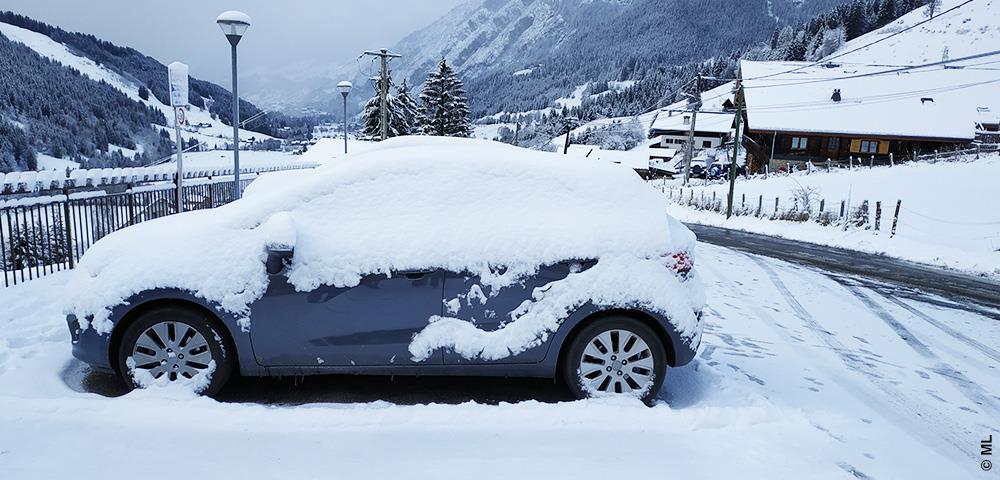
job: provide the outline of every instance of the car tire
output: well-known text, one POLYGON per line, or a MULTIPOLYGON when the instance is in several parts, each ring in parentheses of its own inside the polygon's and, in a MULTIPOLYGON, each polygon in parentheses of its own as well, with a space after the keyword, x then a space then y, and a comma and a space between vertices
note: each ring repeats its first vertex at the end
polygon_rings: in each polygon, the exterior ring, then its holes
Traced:
POLYGON ((118 370, 125 383, 133 388, 143 388, 142 382, 135 373, 141 370, 147 371, 140 375, 147 381, 151 378, 160 379, 165 376, 170 381, 196 378, 201 380, 194 383, 195 393, 210 397, 216 395, 228 381, 234 371, 235 361, 233 357, 235 350, 227 340, 226 332, 221 330, 206 314, 188 308, 169 306, 154 309, 143 313, 128 326, 120 341, 117 360, 118 370), (207 375, 211 372, 207 381, 196 375, 207 375), (214 360, 214 370, 209 366, 214 360))
POLYGON ((620 394, 633 394, 648 404, 655 398, 663 384, 667 359, 665 348, 659 336, 643 322, 633 318, 622 316, 614 316, 600 319, 586 326, 574 335, 562 360, 561 371, 563 380, 573 396, 580 399, 598 396, 620 394))

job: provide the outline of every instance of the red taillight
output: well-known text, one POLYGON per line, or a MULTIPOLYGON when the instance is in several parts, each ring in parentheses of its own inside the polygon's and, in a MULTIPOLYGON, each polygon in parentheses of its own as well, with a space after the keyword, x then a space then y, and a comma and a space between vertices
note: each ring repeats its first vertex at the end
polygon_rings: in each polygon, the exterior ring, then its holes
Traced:
POLYGON ((687 275, 692 269, 694 265, 693 260, 687 252, 678 252, 680 253, 669 254, 665 254, 661 257, 665 260, 667 266, 678 274, 683 277, 687 275))

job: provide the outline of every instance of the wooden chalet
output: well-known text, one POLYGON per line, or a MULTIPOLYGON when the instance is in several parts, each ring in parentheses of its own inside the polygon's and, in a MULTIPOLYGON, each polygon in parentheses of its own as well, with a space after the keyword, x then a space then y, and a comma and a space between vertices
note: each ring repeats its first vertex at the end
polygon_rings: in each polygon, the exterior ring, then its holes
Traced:
POLYGON ((855 162, 889 163, 890 156, 901 160, 918 154, 961 147, 973 141, 976 136, 975 108, 946 88, 971 81, 964 70, 946 69, 889 75, 867 75, 886 68, 851 65, 816 65, 800 62, 766 62, 742 61, 741 68, 746 106, 744 140, 751 169, 760 170, 766 165, 775 170, 794 164, 834 162, 840 164, 855 162))

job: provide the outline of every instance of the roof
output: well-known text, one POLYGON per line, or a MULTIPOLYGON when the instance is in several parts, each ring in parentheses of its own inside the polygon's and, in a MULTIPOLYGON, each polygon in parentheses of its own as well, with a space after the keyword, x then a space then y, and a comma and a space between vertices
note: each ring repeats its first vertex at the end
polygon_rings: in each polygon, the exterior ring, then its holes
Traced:
POLYGON ((599 146, 587 145, 570 145, 567 154, 574 157, 582 157, 590 159, 610 162, 620 164, 636 170, 645 170, 650 168, 650 160, 648 152, 646 148, 640 148, 628 151, 602 150, 599 146))
MULTIPOLYGON (((735 114, 731 113, 724 113, 726 101, 732 98, 733 82, 729 82, 702 93, 702 106, 696 120, 696 133, 718 133, 725 134, 731 132, 735 114)), ((661 109, 656 113, 656 117, 649 130, 658 131, 689 131, 689 126, 684 123, 683 117, 688 114, 687 100, 681 100, 661 109)))
MULTIPOLYGON (((735 114, 731 113, 699 112, 695 121, 695 129, 696 135, 702 133, 723 134, 727 134, 731 132, 735 114)), ((673 110, 667 109, 661 112, 652 125, 652 130, 657 132, 668 131, 674 131, 687 132, 690 128, 689 124, 685 121, 685 117, 690 117, 692 113, 682 110, 673 110)))
POLYGON ((847 78, 888 70, 884 67, 837 64, 814 65, 804 62, 769 62, 741 61, 741 70, 746 101, 748 130, 773 131, 966 140, 974 139, 978 99, 984 96, 997 96, 996 84, 982 83, 996 80, 981 70, 947 69, 923 69, 887 75, 847 78), (835 89, 840 89, 841 101, 835 102, 832 98, 835 89))

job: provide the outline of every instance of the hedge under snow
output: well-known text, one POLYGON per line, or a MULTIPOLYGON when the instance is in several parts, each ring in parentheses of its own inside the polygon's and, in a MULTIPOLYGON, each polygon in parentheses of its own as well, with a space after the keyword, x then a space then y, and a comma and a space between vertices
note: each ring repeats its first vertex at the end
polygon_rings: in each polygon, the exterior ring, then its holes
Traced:
POLYGON ((340 161, 307 171, 279 172, 262 176, 249 187, 243 199, 222 207, 162 218, 118 231, 96 243, 81 260, 73 275, 67 311, 85 319, 101 334, 110 331, 109 310, 142 291, 168 287, 189 291, 238 316, 248 328, 252 325, 250 305, 264 294, 269 280, 264 267, 267 245, 294 245, 295 253, 287 278, 301 292, 323 285, 354 287, 367 274, 435 268, 478 275, 492 293, 535 272, 539 266, 574 259, 598 259, 596 266, 540 288, 496 331, 486 333, 467 321, 433 316, 409 348, 417 360, 437 348, 451 348, 465 356, 498 359, 542 343, 568 313, 589 300, 610 307, 640 306, 669 316, 682 336, 694 337, 700 333, 694 313, 705 301, 697 280, 680 281, 660 256, 682 251, 693 252, 695 235, 664 213, 663 199, 631 170, 618 165, 527 150, 480 140, 415 137, 390 140, 340 161))

